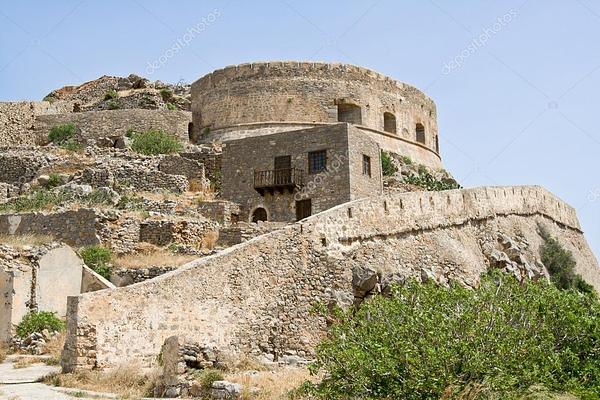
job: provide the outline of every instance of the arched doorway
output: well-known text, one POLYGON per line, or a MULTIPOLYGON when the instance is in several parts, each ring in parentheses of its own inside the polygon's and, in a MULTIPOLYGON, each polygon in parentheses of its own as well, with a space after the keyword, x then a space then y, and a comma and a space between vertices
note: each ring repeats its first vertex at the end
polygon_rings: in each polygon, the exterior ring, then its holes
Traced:
POLYGON ((253 223, 256 223, 260 221, 267 221, 268 217, 266 209, 262 208, 263 207, 258 207, 253 211, 251 219, 253 223))
POLYGON ((193 124, 194 123, 190 122, 188 124, 188 137, 190 142, 193 142, 193 124))

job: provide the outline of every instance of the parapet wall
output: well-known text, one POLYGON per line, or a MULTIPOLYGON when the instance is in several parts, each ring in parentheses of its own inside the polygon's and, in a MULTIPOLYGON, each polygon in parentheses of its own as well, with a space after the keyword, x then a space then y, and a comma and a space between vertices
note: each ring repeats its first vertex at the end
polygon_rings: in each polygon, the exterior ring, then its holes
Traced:
POLYGON ((202 344, 216 345, 221 351, 232 353, 268 354, 276 359, 287 354, 310 357, 315 346, 325 334, 326 321, 310 312, 314 302, 339 303, 352 298, 352 270, 357 267, 370 267, 382 274, 394 274, 406 277, 436 276, 440 283, 457 280, 471 286, 476 285, 479 277, 490 265, 484 255, 484 248, 496 245, 499 234, 515 238, 533 264, 537 259, 541 240, 536 224, 542 224, 573 253, 578 263, 578 272, 600 290, 600 271, 596 260, 583 236, 574 209, 540 187, 507 187, 402 194, 359 200, 344 204, 277 231, 266 234, 201 260, 195 261, 174 272, 133 286, 69 298, 68 333, 63 359, 64 370, 109 366, 130 360, 153 364, 165 339, 174 335, 190 337, 202 344))
POLYGON ((303 62, 270 62, 237 65, 218 70, 201 78, 192 85, 192 107, 194 127, 194 139, 202 143, 217 139, 223 133, 223 141, 251 134, 260 134, 260 130, 252 128, 251 124, 260 123, 280 124, 278 130, 293 130, 305 128, 307 124, 318 124, 338 122, 349 122, 375 131, 381 139, 380 146, 386 150, 397 151, 397 143, 417 142, 416 125, 421 124, 424 129, 424 141, 421 145, 439 155, 436 106, 430 98, 415 88, 370 70, 352 65, 303 62), (356 120, 340 119, 339 107, 354 106, 356 120), (386 122, 384 115, 394 116, 386 122), (390 140, 386 138, 388 132, 390 140))
POLYGON ((191 113, 184 111, 160 110, 129 109, 125 110, 90 111, 66 114, 38 116, 35 120, 35 136, 38 144, 46 142, 50 129, 58 124, 72 123, 76 125, 80 138, 84 140, 89 139, 96 139, 104 137, 113 137, 124 136, 130 128, 136 131, 145 131, 151 129, 158 129, 177 136, 183 141, 188 141, 188 125, 191 120, 191 113))

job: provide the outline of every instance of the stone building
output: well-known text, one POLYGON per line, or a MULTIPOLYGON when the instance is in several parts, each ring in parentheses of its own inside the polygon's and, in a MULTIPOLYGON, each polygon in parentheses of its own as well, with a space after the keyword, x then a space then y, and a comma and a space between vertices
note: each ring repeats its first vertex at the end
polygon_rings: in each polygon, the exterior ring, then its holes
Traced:
POLYGON ((198 143, 220 142, 287 131, 295 131, 318 126, 326 126, 343 122, 351 123, 365 136, 370 137, 385 150, 410 157, 415 162, 433 168, 441 168, 436 109, 435 103, 423 93, 411 86, 370 70, 352 65, 303 62, 270 62, 264 63, 241 64, 214 71, 192 84, 192 124, 189 138, 198 143))
POLYGON ((382 191, 382 177, 379 145, 355 127, 347 123, 338 124, 234 140, 227 142, 222 155, 222 196, 241 205, 240 217, 254 222, 263 221, 290 221, 299 220, 343 203, 365 197, 380 195, 382 191))

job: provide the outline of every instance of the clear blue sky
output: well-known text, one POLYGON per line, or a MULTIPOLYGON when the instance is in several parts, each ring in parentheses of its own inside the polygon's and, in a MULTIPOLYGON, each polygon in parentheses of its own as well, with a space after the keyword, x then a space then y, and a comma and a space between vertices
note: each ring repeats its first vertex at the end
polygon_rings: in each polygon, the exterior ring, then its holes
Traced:
POLYGON ((445 165, 465 186, 531 184, 541 184, 577 208, 589 242, 600 256, 600 124, 600 1, 586 0, 427 1, 359 0, 332 1, 300 0, 246 1, 144 1, 140 0, 68 1, 5 1, 0 10, 0 100, 40 99, 52 89, 93 79, 101 75, 124 75, 134 73, 169 82, 193 81, 212 70, 230 64, 269 60, 304 60, 345 62, 365 66, 419 87, 434 99, 438 106, 441 147, 445 165), (152 71, 148 65, 162 57, 164 62, 152 71), (178 41, 183 44, 177 51, 166 53, 178 41))

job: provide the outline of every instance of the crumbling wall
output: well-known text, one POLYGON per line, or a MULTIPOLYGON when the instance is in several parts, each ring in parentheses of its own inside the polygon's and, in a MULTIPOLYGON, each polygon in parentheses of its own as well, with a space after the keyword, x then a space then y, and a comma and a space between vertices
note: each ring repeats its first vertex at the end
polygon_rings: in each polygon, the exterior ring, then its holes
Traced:
POLYGON ((76 247, 87 246, 100 243, 99 232, 101 228, 99 222, 99 217, 93 209, 83 209, 53 213, 34 213, 10 214, 0 215, 0 235, 33 235, 48 236, 76 247))
POLYGON ((152 129, 158 129, 177 136, 184 142, 188 142, 188 124, 191 120, 191 113, 184 111, 129 109, 123 110, 92 111, 53 115, 46 115, 38 116, 35 120, 35 133, 38 143, 47 142, 47 137, 51 128, 59 124, 72 123, 76 125, 78 132, 78 137, 82 140, 124 136, 130 128, 136 131, 146 131, 152 129))
POLYGON ((355 201, 341 205, 275 232, 269 233, 206 258, 195 261, 173 272, 134 286, 69 298, 68 337, 63 356, 64 370, 113 365, 133 359, 152 365, 164 340, 173 335, 190 336, 200 344, 213 344, 225 353, 245 352, 277 359, 289 353, 308 358, 325 333, 326 321, 310 312, 315 302, 349 304, 354 300, 353 271, 367 266, 382 274, 382 280, 398 275, 405 278, 434 279, 439 282, 457 280, 467 285, 477 285, 479 274, 496 262, 486 256, 501 235, 508 235, 519 239, 523 258, 535 263, 541 241, 537 224, 542 224, 576 257, 579 274, 600 290, 600 271, 596 260, 583 236, 574 210, 541 187, 506 187, 398 194, 355 201))
POLYGON ((36 136, 34 132, 35 124, 35 117, 42 115, 50 115, 55 114, 68 113, 72 111, 73 107, 72 102, 62 101, 51 102, 45 101, 39 102, 0 102, 0 146, 15 146, 32 145, 36 143, 36 136))

